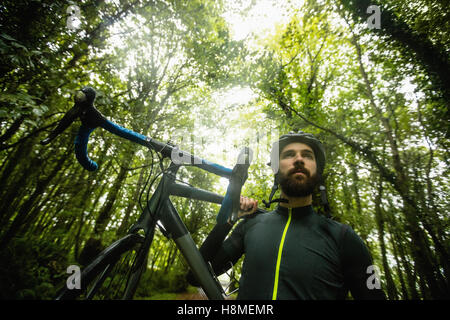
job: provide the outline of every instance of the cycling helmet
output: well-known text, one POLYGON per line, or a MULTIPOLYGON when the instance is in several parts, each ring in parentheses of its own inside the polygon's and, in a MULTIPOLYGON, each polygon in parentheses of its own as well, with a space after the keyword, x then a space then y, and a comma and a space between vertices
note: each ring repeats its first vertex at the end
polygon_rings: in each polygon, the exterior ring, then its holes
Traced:
POLYGON ((278 141, 274 142, 271 153, 270 163, 269 163, 275 175, 278 173, 279 165, 279 157, 284 147, 291 143, 295 142, 299 142, 303 143, 307 145, 313 149, 316 160, 317 168, 317 172, 322 175, 325 165, 325 151, 323 146, 321 142, 312 134, 299 131, 298 133, 292 132, 285 134, 280 137, 278 141))

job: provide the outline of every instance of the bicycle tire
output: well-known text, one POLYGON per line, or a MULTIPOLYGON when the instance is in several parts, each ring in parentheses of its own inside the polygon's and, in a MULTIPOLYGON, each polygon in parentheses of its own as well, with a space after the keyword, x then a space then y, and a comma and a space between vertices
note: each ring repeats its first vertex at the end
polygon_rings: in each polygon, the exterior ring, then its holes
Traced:
POLYGON ((66 285, 62 288, 56 298, 56 300, 69 300, 84 299, 88 300, 95 299, 109 300, 120 299, 131 299, 135 291, 141 275, 146 266, 146 261, 147 253, 144 253, 143 260, 136 264, 136 259, 141 249, 145 250, 142 245, 144 242, 145 238, 138 234, 128 234, 127 236, 115 242, 99 254, 87 267, 82 270, 80 277, 81 289, 71 289, 66 285), (126 269, 128 273, 124 274, 119 270, 114 270, 118 265, 118 263, 126 269), (120 281, 119 285, 113 285, 113 281, 117 274, 120 281), (131 287, 129 280, 132 276, 131 287), (104 288, 107 284, 108 288, 104 288), (126 280, 125 284, 122 282, 126 280))

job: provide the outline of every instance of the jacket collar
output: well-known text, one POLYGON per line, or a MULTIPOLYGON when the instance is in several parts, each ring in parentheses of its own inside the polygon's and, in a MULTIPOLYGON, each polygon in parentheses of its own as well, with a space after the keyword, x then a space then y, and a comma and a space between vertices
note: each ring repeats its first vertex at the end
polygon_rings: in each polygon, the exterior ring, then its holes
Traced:
MULTIPOLYGON (((315 212, 311 204, 307 206, 299 207, 292 208, 291 213, 292 211, 292 216, 293 218, 297 218, 309 216, 316 213, 315 212)), ((276 206, 275 212, 279 214, 287 216, 289 213, 290 208, 283 207, 279 205, 276 206)))

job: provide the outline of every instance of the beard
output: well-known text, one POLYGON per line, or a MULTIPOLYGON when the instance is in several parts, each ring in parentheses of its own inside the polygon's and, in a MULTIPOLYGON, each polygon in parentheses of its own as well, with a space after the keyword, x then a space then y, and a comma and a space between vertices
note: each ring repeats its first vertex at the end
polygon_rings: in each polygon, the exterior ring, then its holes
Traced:
POLYGON ((316 173, 311 175, 309 171, 303 167, 297 167, 284 174, 279 172, 279 180, 280 186, 284 194, 290 197, 304 197, 312 194, 315 188, 320 184, 321 180, 321 176, 316 173), (306 175, 298 177, 293 175, 299 171, 306 175))

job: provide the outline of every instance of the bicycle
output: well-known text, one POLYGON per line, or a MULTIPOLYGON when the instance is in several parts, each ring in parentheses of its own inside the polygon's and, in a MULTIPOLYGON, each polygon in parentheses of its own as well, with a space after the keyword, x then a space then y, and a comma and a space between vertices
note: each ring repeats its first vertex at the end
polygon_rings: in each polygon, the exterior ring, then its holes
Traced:
MULTIPOLYGON (((170 195, 222 204, 216 220, 222 223, 229 218, 235 223, 238 214, 241 189, 246 180, 252 154, 250 149, 246 147, 239 154, 237 164, 231 169, 197 157, 188 153, 169 143, 164 143, 120 126, 104 117, 94 106, 96 91, 90 87, 85 87, 74 96, 75 104, 62 118, 56 127, 41 144, 46 146, 78 118, 82 122, 75 140, 75 154, 78 161, 86 170, 95 171, 98 167, 97 163, 90 159, 87 152, 89 136, 98 126, 116 135, 160 153, 162 157, 171 159, 169 167, 162 171, 162 176, 152 196, 148 201, 137 221, 129 230, 127 235, 116 241, 100 253, 81 273, 81 290, 70 288, 66 286, 58 293, 57 300, 79 298, 92 299, 97 295, 111 292, 116 289, 121 292, 111 298, 133 299, 141 276, 146 267, 148 256, 157 225, 165 237, 174 241, 209 300, 223 300, 227 295, 214 274, 210 265, 206 263, 169 197, 170 195), (176 182, 177 170, 184 165, 193 166, 230 180, 225 196, 176 182), (114 268, 122 263, 125 265, 125 273, 114 268), (118 275, 121 282, 112 286, 114 275, 118 275), (104 291, 100 289, 102 285, 109 285, 104 291), (181 159, 189 161, 179 161, 181 159)), ((265 212, 261 208, 256 213, 265 212)))

